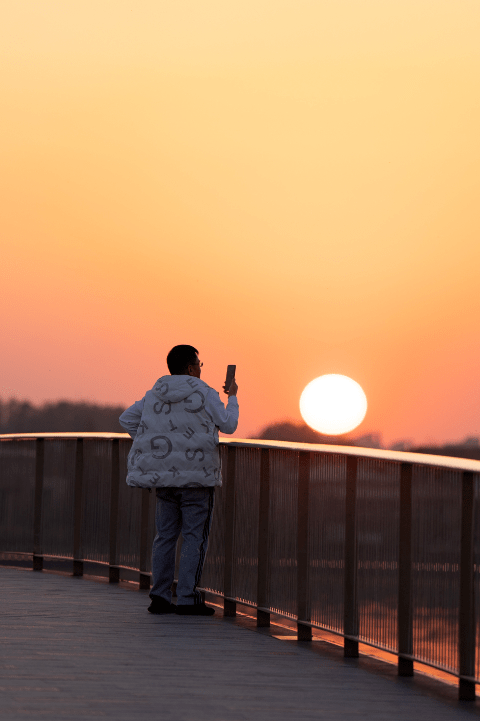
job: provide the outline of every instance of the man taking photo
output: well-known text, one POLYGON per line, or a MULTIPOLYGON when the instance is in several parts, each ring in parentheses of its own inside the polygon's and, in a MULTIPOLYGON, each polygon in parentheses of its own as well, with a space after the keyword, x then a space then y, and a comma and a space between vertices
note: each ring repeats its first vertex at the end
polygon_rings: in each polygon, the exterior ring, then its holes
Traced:
POLYGON ((202 366, 195 348, 188 345, 177 345, 167 355, 167 364, 170 374, 159 378, 154 387, 120 416, 120 423, 134 440, 128 458, 127 485, 145 488, 156 488, 157 501, 156 514, 156 533, 152 551, 152 569, 153 585, 150 593, 151 603, 148 609, 153 614, 176 613, 180 615, 214 615, 214 609, 203 604, 198 589, 206 553, 214 503, 215 487, 222 484, 218 432, 233 434, 237 428, 239 412, 235 379, 224 391, 228 396, 227 407, 223 405, 218 393, 200 379, 202 366), (180 532, 183 538, 177 588, 177 605, 171 604, 171 588, 174 578, 176 545, 180 532))

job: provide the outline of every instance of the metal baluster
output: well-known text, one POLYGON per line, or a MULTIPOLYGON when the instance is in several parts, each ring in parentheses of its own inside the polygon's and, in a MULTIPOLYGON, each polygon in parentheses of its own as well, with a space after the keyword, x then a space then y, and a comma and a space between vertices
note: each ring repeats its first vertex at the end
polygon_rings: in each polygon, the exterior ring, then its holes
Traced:
POLYGON ((149 590, 151 585, 151 577, 147 570, 147 560, 150 548, 149 540, 150 493, 149 489, 141 489, 141 531, 140 535, 139 590, 149 590))
POLYGON ((224 616, 232 617, 236 616, 236 602, 232 600, 233 582, 233 557, 234 535, 235 509, 235 478, 236 450, 235 446, 228 445, 227 450, 227 468, 224 506, 225 520, 225 533, 224 586, 224 616))
POLYGON ((82 499, 83 477, 83 438, 77 438, 76 443, 75 475, 74 480, 74 522, 73 545, 73 576, 83 576, 84 567, 84 563, 81 557, 81 536, 82 514, 82 499))
POLYGON ((268 604, 267 592, 268 588, 268 578, 269 566, 268 553, 269 531, 269 506, 270 484, 270 450, 265 448, 261 450, 260 483, 259 506, 258 549, 257 586, 257 627, 270 627, 270 612, 263 610, 268 604))
POLYGON ((312 641, 312 629, 310 625, 302 623, 302 621, 310 622, 310 610, 308 581, 309 565, 308 532, 310 467, 310 452, 299 452, 298 488, 297 521, 297 632, 299 641, 312 641))
POLYGON ((113 439, 111 453, 110 502, 109 535, 109 583, 119 582, 120 578, 120 570, 117 564, 117 542, 118 520, 119 486, 119 439, 113 439))
POLYGON ((473 541, 474 519, 474 484, 472 472, 464 472, 462 479, 462 509, 461 532, 460 583, 460 592, 458 640, 459 650, 459 700, 475 700, 475 683, 473 679, 475 675, 475 615, 474 592, 474 545, 473 541))
POLYGON ((356 492, 357 470, 357 458, 353 456, 347 456, 345 520, 345 558, 344 569, 345 573, 344 588, 344 657, 358 658, 358 618, 357 595, 357 550, 356 517, 356 492))
POLYGON ((402 463, 401 467, 400 486, 399 542, 398 579, 398 676, 414 676, 413 661, 413 618, 411 589, 412 585, 411 577, 412 573, 412 464, 402 463))
POLYGON ((35 479, 34 502, 34 517, 33 540, 33 571, 43 571, 42 521, 43 495, 44 463, 44 438, 37 438, 35 444, 35 479))

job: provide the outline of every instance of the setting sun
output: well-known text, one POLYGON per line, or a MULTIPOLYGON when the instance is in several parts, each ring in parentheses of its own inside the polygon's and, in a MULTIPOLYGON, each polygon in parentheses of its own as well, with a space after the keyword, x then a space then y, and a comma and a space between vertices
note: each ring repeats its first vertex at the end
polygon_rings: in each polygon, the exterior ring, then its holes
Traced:
POLYGON ((306 386, 300 398, 300 410, 303 418, 307 424, 319 432, 330 435, 338 435, 349 432, 358 426, 364 419, 367 408, 367 401, 365 393, 359 384, 347 376, 336 374, 328 374, 315 379, 306 386))

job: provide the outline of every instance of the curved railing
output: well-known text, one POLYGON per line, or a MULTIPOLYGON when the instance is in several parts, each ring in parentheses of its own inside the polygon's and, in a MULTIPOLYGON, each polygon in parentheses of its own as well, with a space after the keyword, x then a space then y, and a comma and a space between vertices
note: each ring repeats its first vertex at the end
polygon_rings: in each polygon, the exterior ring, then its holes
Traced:
MULTIPOLYGON (((397 654, 399 675, 412 675, 414 660, 449 672, 459 677, 459 696, 466 700, 475 698, 475 684, 480 682, 479 626, 480 612, 480 461, 351 447, 221 439, 223 487, 216 490, 216 507, 202 582, 205 592, 222 597, 225 615, 235 615, 237 603, 255 608, 258 626, 269 626, 271 613, 296 621, 299 640, 311 640, 313 627, 343 636, 345 656, 357 656, 360 642, 397 654)), ((28 560, 36 571, 62 559, 72 565, 74 575, 82 575, 89 567, 103 568, 112 583, 126 577, 137 577, 141 588, 150 588, 150 557, 154 526, 155 493, 128 487, 125 482, 126 458, 132 441, 126 434, 20 434, 0 436, 0 557, 4 563, 28 560)))

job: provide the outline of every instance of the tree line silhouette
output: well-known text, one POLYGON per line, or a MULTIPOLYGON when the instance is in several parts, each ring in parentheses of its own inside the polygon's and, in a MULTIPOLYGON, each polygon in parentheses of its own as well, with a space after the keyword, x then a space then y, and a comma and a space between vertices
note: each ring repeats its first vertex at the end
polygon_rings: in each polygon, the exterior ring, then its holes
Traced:
MULTIPOLYGON (((372 448, 383 448, 380 434, 372 433, 356 436, 352 433, 336 436, 323 435, 317 432, 304 423, 294 423, 290 421, 282 421, 265 426, 255 437, 264 440, 276 440, 294 442, 341 445, 372 448)), ((391 449, 410 451, 416 453, 439 455, 480 460, 480 440, 476 437, 470 437, 459 443, 449 443, 439 446, 417 446, 410 444, 398 443, 391 449)))
POLYGON ((125 408, 121 406, 100 405, 95 403, 66 401, 49 402, 36 406, 28 401, 21 401, 16 399, 0 400, 0 433, 4 434, 8 433, 73 432, 125 432, 117 420, 125 408))
POLYGON ((372 433, 356 436, 352 432, 338 436, 333 436, 322 434, 316 431, 303 422, 299 423, 295 423, 290 421, 280 421, 266 426, 254 437, 265 440, 272 440, 307 443, 359 446, 365 447, 378 448, 382 447, 380 434, 372 433))
MULTIPOLYGON (((109 432, 125 432, 119 423, 118 418, 124 410, 123 406, 103 405, 84 401, 80 402, 63 400, 55 402, 49 402, 36 406, 29 401, 21 401, 16 399, 0 400, 0 434, 14 433, 109 432)), ((251 437, 259 439, 322 444, 345 445, 361 447, 382 448, 381 434, 372 433, 356 436, 352 433, 336 436, 330 436, 319 433, 304 423, 297 423, 287 420, 269 424, 251 437)), ((441 446, 411 446, 400 449, 415 452, 468 458, 480 460, 480 444, 478 438, 468 438, 462 443, 452 443, 441 446)))

